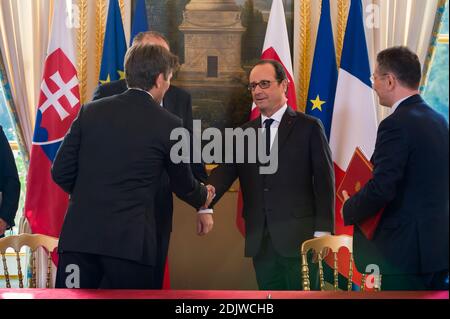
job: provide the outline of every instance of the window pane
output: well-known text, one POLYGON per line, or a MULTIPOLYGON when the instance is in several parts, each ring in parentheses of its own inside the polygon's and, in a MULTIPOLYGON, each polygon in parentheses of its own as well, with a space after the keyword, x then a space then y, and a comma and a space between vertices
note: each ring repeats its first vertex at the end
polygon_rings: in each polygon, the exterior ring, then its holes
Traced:
POLYGON ((442 25, 440 33, 443 34, 449 34, 449 19, 448 4, 448 0, 447 2, 445 12, 443 16, 442 25))
MULTIPOLYGON (((17 235, 19 222, 22 215, 24 205, 25 195, 25 191, 26 169, 24 161, 22 155, 19 150, 13 148, 13 152, 17 167, 19 175, 21 186, 21 191, 18 210, 16 215, 15 222, 16 225, 12 231, 13 232, 7 231, 4 235, 9 235, 13 233, 17 235)), ((2 85, 0 85, 0 123, 7 138, 11 142, 17 142, 16 136, 13 125, 11 117, 6 106, 6 101, 2 85)))
POLYGON ((438 44, 430 72, 429 79, 423 96, 430 106, 445 116, 448 122, 449 116, 449 44, 438 44))
POLYGON ((6 100, 4 94, 3 87, 4 86, 0 85, 0 125, 1 125, 6 136, 9 141, 16 141, 15 131, 14 131, 12 123, 11 118, 7 109, 6 104, 6 100))

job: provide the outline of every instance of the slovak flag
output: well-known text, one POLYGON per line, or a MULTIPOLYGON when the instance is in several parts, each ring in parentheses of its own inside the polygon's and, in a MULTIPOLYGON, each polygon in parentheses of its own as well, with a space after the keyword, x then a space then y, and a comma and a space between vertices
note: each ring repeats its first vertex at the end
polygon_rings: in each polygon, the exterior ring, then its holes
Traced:
MULTIPOLYGON (((282 0, 273 0, 269 17, 261 59, 275 60, 281 63, 284 68, 289 81, 287 96, 288 100, 287 104, 294 110, 296 111, 297 107, 295 85, 293 79, 293 70, 290 52, 290 47, 286 23, 285 12, 282 0)), ((243 200, 241 191, 239 191, 238 196, 236 223, 237 226, 242 235, 245 235, 245 222, 242 216, 243 206, 243 200)), ((254 120, 260 116, 259 108, 253 103, 250 116, 250 120, 254 120)))
MULTIPOLYGON (((57 151, 66 133, 77 116, 80 106, 79 82, 77 75, 73 36, 74 29, 70 26, 72 0, 57 0, 54 6, 51 35, 44 67, 32 146, 29 170, 27 178, 27 188, 25 204, 25 213, 33 233, 36 233, 59 237, 68 203, 68 195, 53 182, 51 175, 51 167, 57 151)), ((55 253, 53 260, 57 261, 55 253)))

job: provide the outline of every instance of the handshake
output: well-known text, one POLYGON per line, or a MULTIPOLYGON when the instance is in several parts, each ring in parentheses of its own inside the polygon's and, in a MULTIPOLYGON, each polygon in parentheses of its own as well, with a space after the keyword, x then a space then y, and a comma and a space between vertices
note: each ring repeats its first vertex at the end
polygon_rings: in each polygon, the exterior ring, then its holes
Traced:
POLYGON ((206 211, 208 212, 201 212, 207 210, 212 202, 216 194, 215 195, 215 190, 214 186, 210 185, 206 185, 207 193, 207 197, 204 205, 202 206, 197 214, 197 234, 201 236, 205 235, 211 231, 213 226, 213 221, 212 212, 206 211))
POLYGON ((208 192, 206 201, 204 205, 201 209, 208 209, 216 194, 215 195, 215 190, 214 186, 210 185, 206 185, 207 192, 208 192))

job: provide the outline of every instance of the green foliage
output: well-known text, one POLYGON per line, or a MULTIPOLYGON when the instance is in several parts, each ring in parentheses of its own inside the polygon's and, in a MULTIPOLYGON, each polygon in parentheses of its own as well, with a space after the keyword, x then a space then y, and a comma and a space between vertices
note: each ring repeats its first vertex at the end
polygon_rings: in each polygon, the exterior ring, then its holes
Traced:
POLYGON ((241 16, 242 23, 246 30, 242 37, 242 58, 244 63, 248 63, 251 59, 259 58, 261 54, 264 42, 265 35, 265 31, 267 27, 267 23, 264 20, 261 11, 255 9, 254 2, 253 0, 247 0, 243 6, 242 5, 241 16))
POLYGON ((183 32, 179 31, 179 27, 183 21, 183 12, 187 3, 190 1, 188 0, 168 0, 166 3, 166 12, 167 18, 166 22, 167 26, 167 34, 165 34, 169 40, 172 52, 177 55, 180 59, 181 63, 184 63, 184 37, 183 32))

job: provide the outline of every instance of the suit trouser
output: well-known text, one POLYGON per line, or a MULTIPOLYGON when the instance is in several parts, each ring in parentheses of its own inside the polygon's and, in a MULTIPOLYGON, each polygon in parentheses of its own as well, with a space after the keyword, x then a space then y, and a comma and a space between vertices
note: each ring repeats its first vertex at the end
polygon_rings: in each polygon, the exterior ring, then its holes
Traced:
POLYGON ((59 259, 58 263, 55 288, 77 288, 94 289, 99 288, 102 282, 102 288, 113 289, 157 289, 154 277, 154 267, 137 263, 133 261, 117 258, 99 255, 85 253, 67 252, 59 253, 59 259))
POLYGON ((165 271, 165 267, 167 259, 170 239, 171 233, 169 232, 161 233, 157 233, 157 249, 155 269, 155 283, 159 290, 163 287, 163 282, 165 271))
POLYGON ((257 255, 253 257, 253 261, 257 282, 260 290, 301 290, 300 261, 300 257, 286 257, 282 256, 275 250, 269 233, 265 231, 260 250, 257 255))

